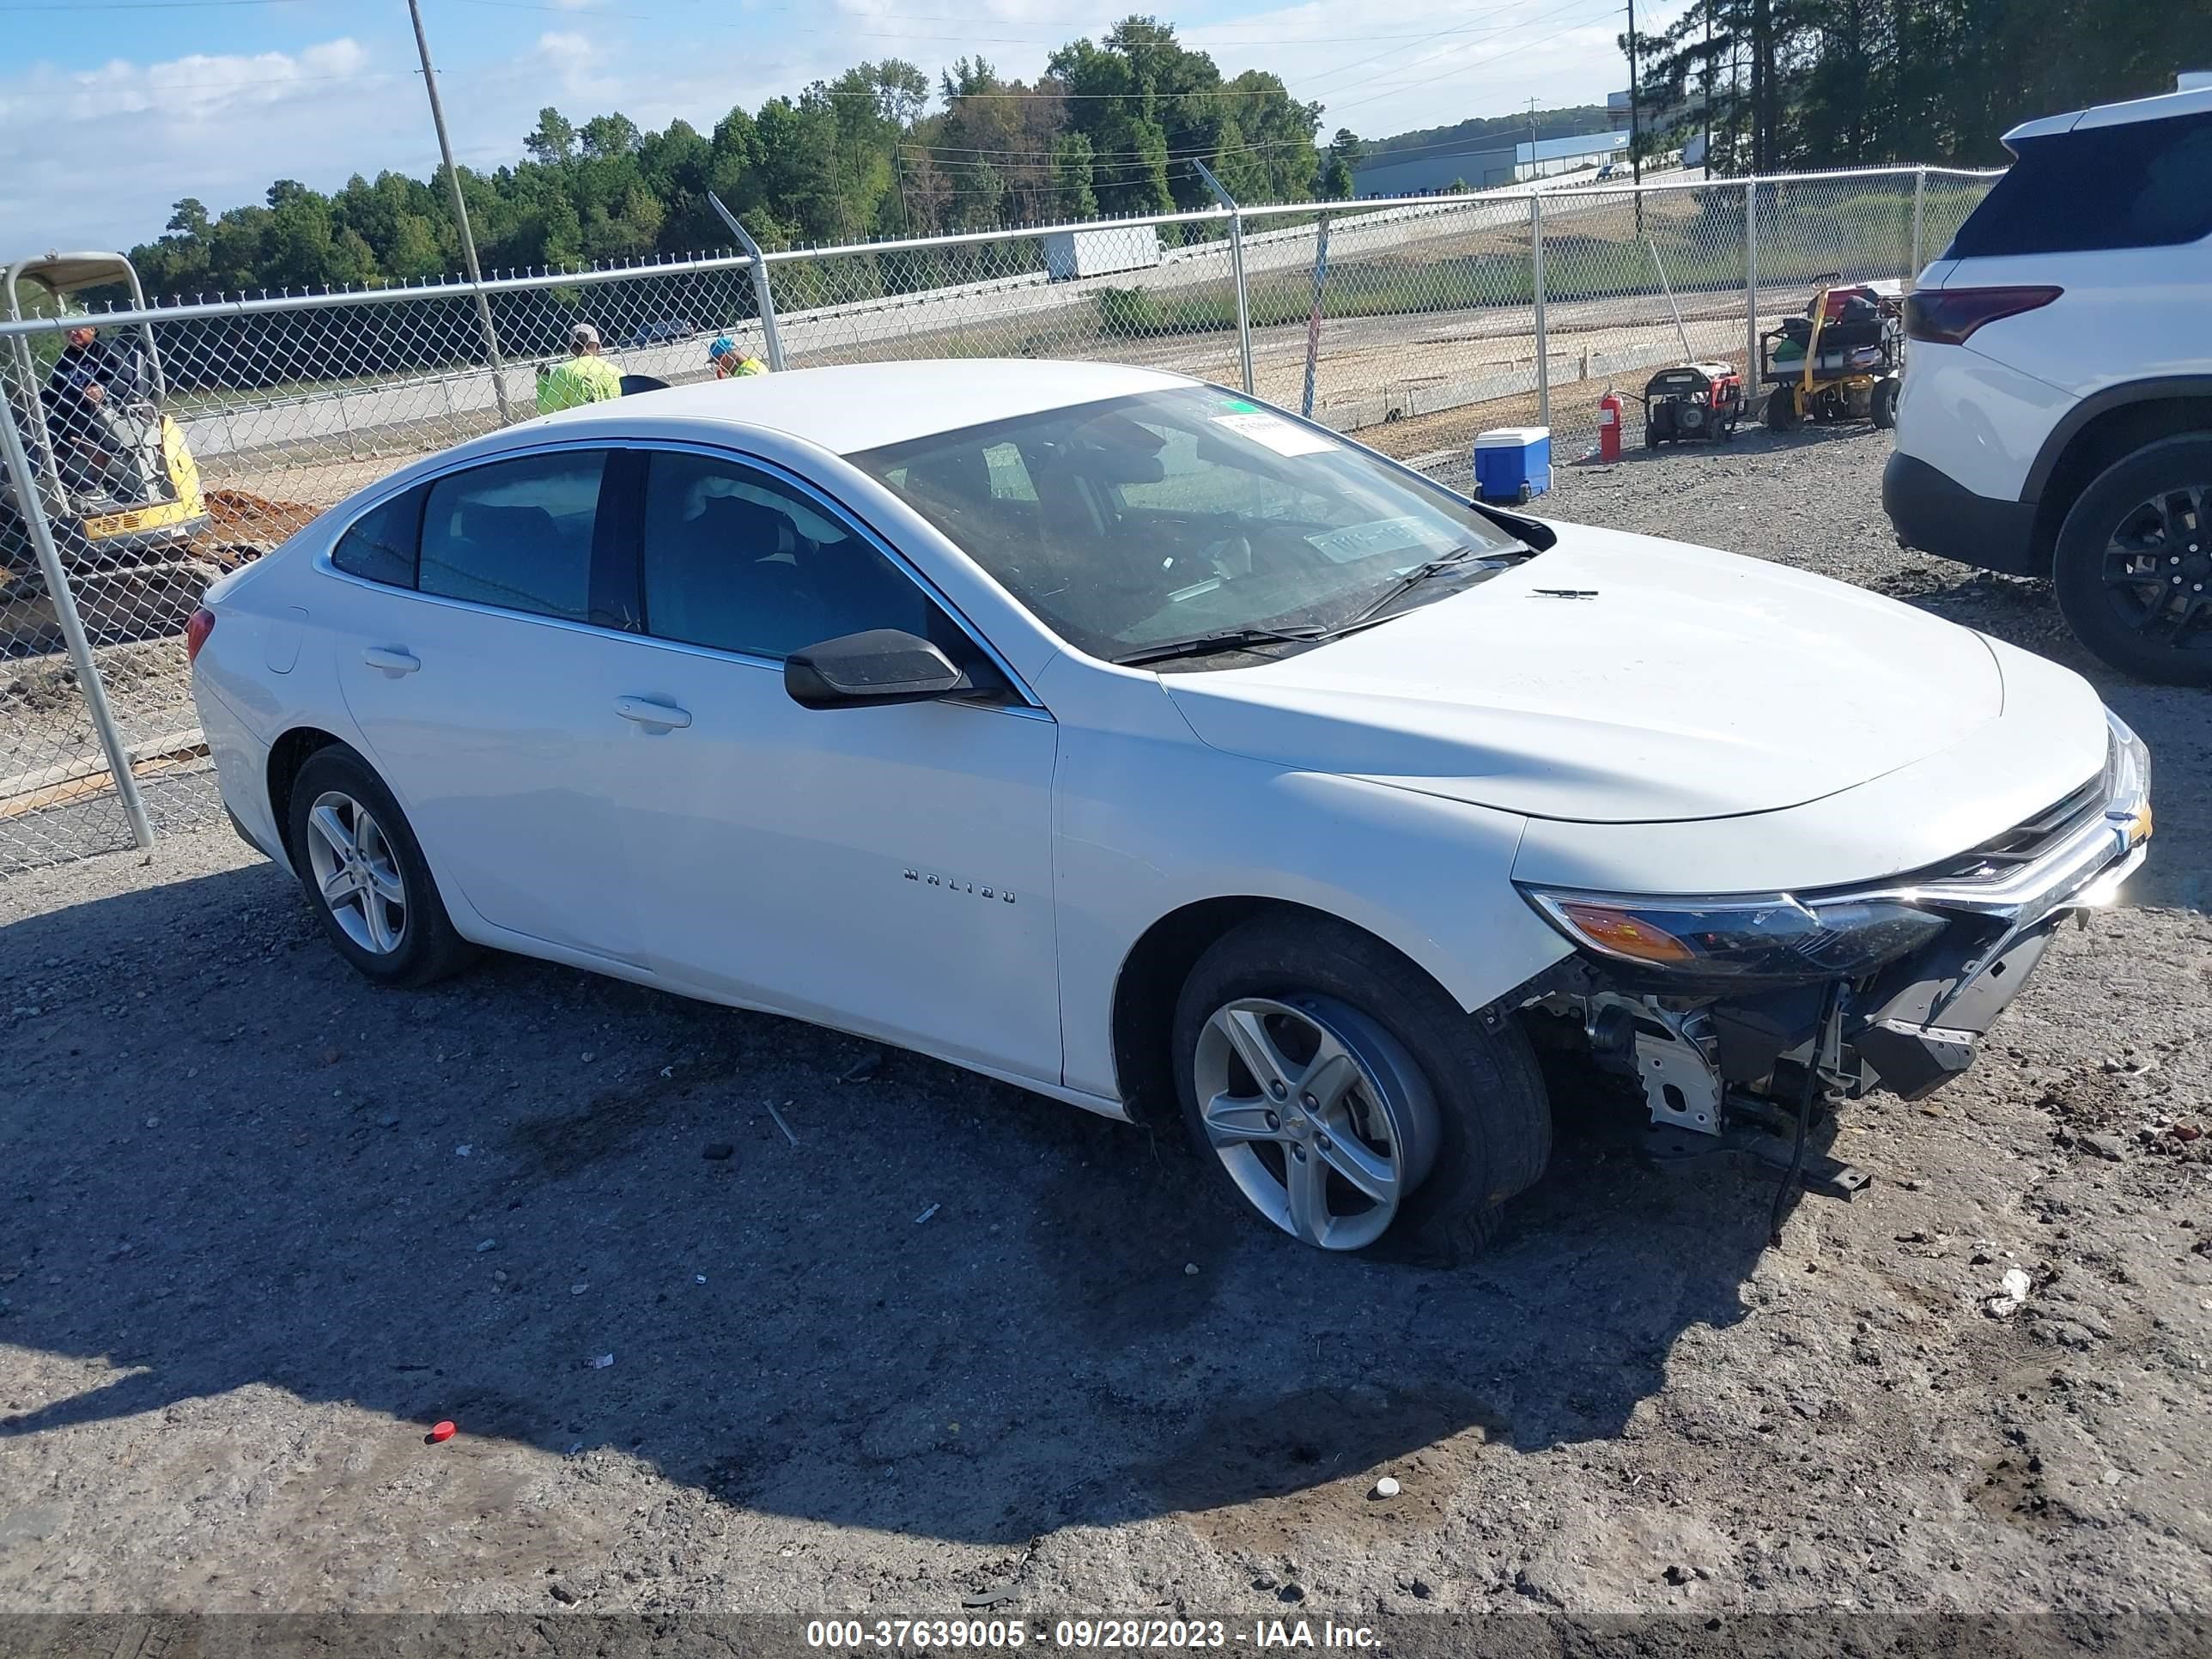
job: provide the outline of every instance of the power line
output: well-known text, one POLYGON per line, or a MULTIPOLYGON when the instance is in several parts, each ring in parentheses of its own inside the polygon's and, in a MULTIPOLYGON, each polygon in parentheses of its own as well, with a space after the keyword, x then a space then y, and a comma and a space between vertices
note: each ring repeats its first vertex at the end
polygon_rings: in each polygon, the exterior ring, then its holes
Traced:
POLYGON ((305 0, 28 0, 28 3, 10 0, 0 5, 0 12, 76 12, 127 10, 159 11, 240 6, 303 3, 305 0))

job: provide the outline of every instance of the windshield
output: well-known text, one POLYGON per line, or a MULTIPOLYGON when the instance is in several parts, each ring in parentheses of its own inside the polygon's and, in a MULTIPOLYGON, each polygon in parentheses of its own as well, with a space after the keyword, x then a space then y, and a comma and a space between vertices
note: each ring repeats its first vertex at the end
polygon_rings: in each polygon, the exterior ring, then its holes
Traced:
POLYGON ((1523 552, 1515 540, 1457 497, 1329 434, 1218 388, 1191 386, 1065 407, 854 454, 847 458, 901 495, 1072 646, 1107 660, 1140 656, 1167 644, 1251 630, 1321 631, 1368 619, 1369 609, 1401 586, 1410 605, 1496 567, 1474 556, 1523 552), (1443 560, 1455 560, 1416 592, 1408 574, 1443 560))

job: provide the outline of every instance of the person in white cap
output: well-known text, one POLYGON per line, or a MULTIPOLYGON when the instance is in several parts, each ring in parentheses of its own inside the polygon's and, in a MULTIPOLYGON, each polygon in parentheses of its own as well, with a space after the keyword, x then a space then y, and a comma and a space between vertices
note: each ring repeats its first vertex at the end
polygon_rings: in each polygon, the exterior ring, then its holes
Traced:
POLYGON ((589 323, 577 323, 569 331, 570 358, 550 368, 538 378, 538 412, 544 414, 593 402, 617 398, 622 394, 619 372, 600 355, 601 343, 598 329, 589 323))

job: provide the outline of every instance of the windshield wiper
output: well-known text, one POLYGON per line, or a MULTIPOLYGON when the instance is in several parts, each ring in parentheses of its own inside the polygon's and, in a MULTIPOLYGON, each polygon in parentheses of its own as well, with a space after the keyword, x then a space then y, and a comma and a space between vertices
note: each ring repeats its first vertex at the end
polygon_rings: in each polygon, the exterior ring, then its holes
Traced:
POLYGON ((1402 572, 1396 580, 1329 630, 1332 635, 1344 634, 1381 618, 1392 605, 1426 580, 1476 560, 1506 560, 1533 556, 1533 550, 1488 548, 1465 545, 1424 561, 1402 572))
POLYGON ((1216 654, 1270 643, 1311 643, 1334 637, 1334 631, 1318 628, 1283 629, 1249 627, 1210 633, 1144 647, 1112 659, 1119 665, 1137 665, 1169 659, 1216 654))

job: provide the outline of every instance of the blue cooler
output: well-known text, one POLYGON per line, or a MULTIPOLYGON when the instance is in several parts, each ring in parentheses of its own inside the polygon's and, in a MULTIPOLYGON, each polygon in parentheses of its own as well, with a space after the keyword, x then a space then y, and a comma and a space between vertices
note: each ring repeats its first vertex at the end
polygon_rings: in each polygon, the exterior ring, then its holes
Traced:
POLYGON ((1494 503, 1520 503, 1548 491, 1552 484, 1551 437, 1547 426, 1491 429, 1477 434, 1473 456, 1478 498, 1494 503))

